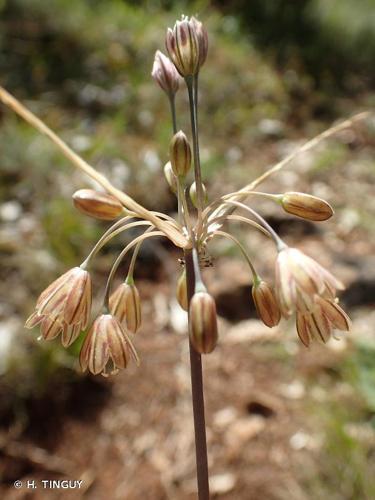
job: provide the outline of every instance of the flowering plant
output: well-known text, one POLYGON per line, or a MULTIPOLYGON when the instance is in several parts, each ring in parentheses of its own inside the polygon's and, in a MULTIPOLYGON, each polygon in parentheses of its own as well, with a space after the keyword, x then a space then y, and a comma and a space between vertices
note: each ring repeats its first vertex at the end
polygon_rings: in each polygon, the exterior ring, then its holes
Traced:
POLYGON ((66 347, 73 343, 90 322, 92 297, 92 286, 89 268, 95 256, 105 244, 117 235, 135 227, 143 227, 145 231, 126 245, 117 257, 108 275, 101 312, 91 325, 81 348, 80 366, 94 374, 112 374, 126 367, 130 360, 139 361, 134 345, 134 338, 141 325, 141 301, 134 279, 136 260, 143 241, 155 237, 167 237, 182 253, 183 269, 177 285, 177 297, 181 307, 189 312, 189 334, 194 418, 195 422, 199 498, 208 498, 208 481, 201 355, 213 352, 218 341, 218 333, 215 302, 203 283, 200 268, 211 264, 208 247, 216 236, 227 238, 238 246, 248 264, 252 279, 252 296, 260 319, 269 327, 277 326, 282 316, 287 318, 295 314, 298 335, 305 346, 316 340, 327 343, 334 329, 349 331, 350 320, 339 304, 335 293, 344 287, 331 273, 299 250, 287 246, 263 217, 245 201, 263 197, 277 204, 286 212, 313 221, 325 221, 333 215, 333 210, 326 201, 308 194, 293 192, 272 194, 256 190, 261 183, 290 163, 296 156, 310 149, 322 140, 364 118, 367 113, 362 113, 322 133, 241 189, 209 202, 201 174, 198 122, 198 89, 199 75, 208 55, 208 34, 202 23, 194 18, 183 17, 166 35, 166 46, 169 57, 157 50, 151 75, 166 95, 170 104, 173 133, 170 144, 169 159, 164 168, 165 178, 177 199, 178 215, 176 219, 167 214, 148 210, 127 194, 117 189, 101 174, 80 157, 47 126, 4 89, 0 87, 0 100, 50 139, 73 164, 102 186, 103 192, 83 188, 73 195, 74 206, 85 214, 99 219, 115 221, 97 242, 83 263, 68 271, 49 286, 39 297, 35 310, 26 323, 27 329, 40 325, 42 338, 49 340, 61 335, 62 344, 66 347), (246 249, 234 235, 223 229, 233 221, 242 222, 272 240, 278 252, 275 267, 275 283, 274 287, 260 276, 246 249), (192 147, 184 131, 178 130, 175 103, 176 95, 185 81, 189 100, 192 147), (132 255, 126 277, 116 290, 112 290, 113 279, 121 262, 132 250, 132 255), (192 165, 194 181, 189 180, 192 165))

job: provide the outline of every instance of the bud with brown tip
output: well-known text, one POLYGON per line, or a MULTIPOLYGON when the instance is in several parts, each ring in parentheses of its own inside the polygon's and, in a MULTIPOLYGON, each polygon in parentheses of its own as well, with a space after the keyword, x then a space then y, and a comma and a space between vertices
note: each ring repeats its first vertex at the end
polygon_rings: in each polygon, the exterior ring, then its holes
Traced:
POLYGON ((272 289, 268 283, 259 278, 254 281, 252 289, 252 294, 258 315, 265 325, 269 327, 274 327, 279 323, 281 316, 279 307, 272 289))
POLYGON ((176 294, 178 302, 182 309, 183 309, 188 312, 188 299, 187 288, 186 273, 185 269, 184 269, 179 278, 177 284, 176 294))
POLYGON ((73 203, 78 210, 87 215, 98 219, 107 220, 112 220, 118 217, 124 213, 125 209, 117 199, 111 195, 90 189, 83 189, 76 191, 73 195, 73 203))
POLYGON ((213 298, 207 291, 198 291, 193 296, 190 302, 189 313, 189 331, 191 341, 196 351, 202 354, 207 354, 212 352, 217 344, 218 336, 216 306, 213 298))
POLYGON ((171 162, 167 162, 164 167, 164 174, 167 182, 172 192, 176 194, 178 189, 177 180, 177 179, 173 171, 171 164, 171 162))
POLYGON ((166 35, 166 48, 171 59, 179 73, 184 77, 192 76, 197 74, 199 69, 200 55, 200 45, 194 24, 189 18, 184 18, 180 21, 176 21, 173 30, 169 28, 166 35))
POLYGON ((151 74, 154 79, 159 85, 169 96, 173 96, 178 90, 179 86, 179 81, 180 77, 174 65, 169 58, 165 56, 162 52, 158 50, 155 54, 155 57, 151 74))
POLYGON ((332 216, 334 212, 331 206, 324 200, 314 196, 303 193, 295 192, 288 192, 280 196, 280 201, 284 210, 289 213, 308 220, 317 221, 323 221, 328 219, 332 216))
POLYGON ((126 282, 121 283, 119 286, 111 296, 109 302, 109 307, 112 314, 117 317, 120 322, 125 324, 128 330, 133 333, 137 332, 141 325, 141 306, 139 293, 137 288, 131 278, 127 278, 126 282))
POLYGON ((177 177, 185 177, 189 170, 191 166, 191 151, 189 143, 185 134, 181 131, 178 131, 173 137, 170 144, 170 160, 173 172, 177 177))

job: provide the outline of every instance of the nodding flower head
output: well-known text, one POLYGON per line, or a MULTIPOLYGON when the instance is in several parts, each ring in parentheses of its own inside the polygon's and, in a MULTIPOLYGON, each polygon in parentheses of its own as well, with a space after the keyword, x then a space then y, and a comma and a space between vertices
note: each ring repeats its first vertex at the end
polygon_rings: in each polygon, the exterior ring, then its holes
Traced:
POLYGON ((165 92, 170 96, 174 95, 178 91, 179 87, 179 83, 180 77, 174 65, 169 58, 165 56, 162 52, 158 50, 155 54, 154 62, 151 74, 154 79, 165 92))
POLYGON ((279 253, 276 264, 276 285, 277 295, 281 311, 284 317, 289 317, 293 312, 297 312, 297 330, 303 343, 308 346, 313 339, 318 339, 325 342, 330 338, 333 328, 338 328, 347 331, 350 327, 350 319, 337 303, 336 290, 344 288, 341 282, 336 279, 332 274, 315 261, 298 250, 286 247, 279 253))
POLYGON ((41 334, 44 339, 49 340, 57 337, 59 333, 62 333, 62 344, 66 347, 73 343, 81 331, 87 327, 91 310, 91 302, 92 294, 91 277, 87 271, 79 267, 75 267, 67 272, 56 280, 43 291, 37 302, 35 311, 28 319, 25 325, 29 329, 41 323, 41 334))
POLYGON ((137 353, 120 322, 112 314, 103 314, 95 320, 90 329, 81 348, 80 357, 80 364, 83 371, 87 370, 96 375, 101 373, 104 376, 115 374, 121 369, 125 369, 131 357, 139 364, 137 353))
POLYGON ((184 77, 192 76, 197 74, 199 70, 200 58, 200 44, 195 23, 187 18, 184 18, 180 21, 176 21, 173 29, 168 28, 166 36, 166 48, 171 59, 179 73, 184 77))

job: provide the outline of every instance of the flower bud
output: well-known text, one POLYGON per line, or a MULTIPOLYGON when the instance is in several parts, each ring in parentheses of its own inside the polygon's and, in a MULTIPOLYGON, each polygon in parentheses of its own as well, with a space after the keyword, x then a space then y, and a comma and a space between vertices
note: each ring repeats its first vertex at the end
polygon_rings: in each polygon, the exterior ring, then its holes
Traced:
POLYGON ((180 77, 175 67, 168 57, 158 50, 155 54, 155 57, 151 75, 154 79, 159 85, 168 95, 174 95, 178 91, 179 85, 179 81, 180 77))
POLYGON ((183 18, 182 21, 176 21, 173 30, 169 28, 166 35, 166 48, 171 59, 179 73, 184 77, 191 76, 197 74, 199 69, 200 55, 200 46, 197 33, 193 22, 187 18, 183 18))
POLYGON ((280 197, 281 204, 285 211, 296 216, 314 221, 323 221, 328 219, 334 214, 332 207, 325 201, 317 197, 303 193, 295 192, 288 192, 280 197))
POLYGON ((212 352, 216 345, 218 338, 218 334, 216 308, 215 302, 212 296, 206 292, 196 292, 193 296, 190 302, 189 315, 189 328, 190 338, 193 345, 197 352, 206 354, 212 352))
POLYGON ((186 273, 185 269, 184 269, 179 278, 177 284, 176 294, 178 302, 182 309, 183 309, 188 312, 188 299, 187 290, 186 273))
POLYGON ((109 306, 111 313, 118 318, 120 322, 125 324, 128 330, 133 333, 137 332, 141 325, 141 304, 138 289, 131 280, 123 282, 110 297, 109 306))
MULTIPOLYGON (((197 196, 196 183, 195 181, 191 184, 189 192, 190 198, 193 204, 196 208, 198 208, 197 201, 197 196)), ((203 192, 204 202, 207 203, 207 191, 205 186, 202 182, 202 188, 203 192)))
POLYGON ((260 279, 255 281, 252 289, 252 294, 258 315, 265 325, 269 327, 275 327, 279 322, 281 316, 279 307, 272 289, 267 282, 260 279))
POLYGON ((124 212, 124 208, 116 198, 108 194, 95 191, 91 189, 82 189, 77 191, 73 195, 73 202, 76 208, 83 213, 89 216, 104 220, 112 220, 120 216, 124 212))
POLYGON ((191 151, 189 143, 185 134, 181 130, 174 135, 171 141, 170 146, 170 159, 173 172, 177 177, 184 177, 188 172, 190 168, 191 164, 191 151))
POLYGON ((190 23, 192 24, 197 35, 199 48, 199 70, 206 60, 208 51, 208 36, 207 31, 201 22, 196 19, 195 17, 191 17, 190 23))
POLYGON ((178 188, 177 183, 177 179, 172 169, 171 162, 167 162, 164 167, 164 174, 167 182, 172 192, 176 194, 178 188))

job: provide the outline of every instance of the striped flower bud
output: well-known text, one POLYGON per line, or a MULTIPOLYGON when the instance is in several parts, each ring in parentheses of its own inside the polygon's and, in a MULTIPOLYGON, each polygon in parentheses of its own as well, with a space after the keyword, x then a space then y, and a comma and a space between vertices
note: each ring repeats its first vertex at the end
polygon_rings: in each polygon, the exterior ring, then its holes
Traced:
POLYGON ((166 48, 171 59, 179 73, 184 77, 192 76, 197 74, 199 70, 200 56, 200 45, 194 22, 185 17, 181 21, 176 21, 173 30, 168 28, 166 36, 166 48))
POLYGON ((154 79, 159 85, 169 96, 174 95, 178 91, 179 85, 179 81, 180 77, 175 67, 168 57, 158 50, 155 54, 155 57, 151 75, 154 79))
POLYGON ((116 317, 109 314, 103 314, 95 320, 90 329, 81 348, 80 357, 80 363, 82 371, 88 370, 92 373, 96 375, 101 373, 104 376, 115 374, 121 369, 125 369, 131 357, 139 364, 139 360, 135 349, 125 331, 116 317))
POLYGON ((281 205, 286 212, 308 220, 317 221, 323 221, 328 219, 332 216, 334 212, 331 206, 325 201, 317 197, 303 193, 295 192, 288 192, 280 196, 281 205))
POLYGON ((64 347, 70 346, 76 339, 82 330, 87 327, 91 310, 92 291, 91 278, 88 272, 84 269, 80 267, 75 267, 61 276, 46 288, 38 298, 34 313, 30 316, 26 322, 25 327, 30 329, 40 324, 42 337, 46 340, 50 340, 62 334, 61 340, 64 347))
POLYGON ((73 195, 73 203, 78 210, 87 215, 98 219, 107 220, 112 220, 120 216, 124 212, 124 208, 116 198, 108 194, 89 189, 83 189, 76 191, 73 195))
MULTIPOLYGON (((198 208, 197 201, 197 194, 196 183, 195 181, 191 184, 189 192, 190 198, 193 204, 196 208, 198 208)), ((204 201, 206 204, 208 199, 207 196, 207 191, 205 186, 202 182, 202 187, 203 193, 204 201)))
POLYGON ((141 305, 139 293, 137 288, 131 280, 128 280, 120 284, 119 286, 111 296, 109 302, 109 307, 112 314, 117 317, 118 320, 125 325, 128 330, 133 333, 137 332, 141 325, 141 305))
POLYGON ((279 323, 281 316, 280 310, 274 294, 272 289, 268 283, 260 279, 259 279, 254 282, 252 289, 252 294, 258 315, 265 325, 269 327, 274 327, 279 323))
POLYGON ((212 296, 209 293, 201 291, 194 294, 190 302, 189 313, 189 331, 191 341, 196 351, 202 354, 207 354, 212 352, 217 344, 218 334, 216 308, 215 302, 212 296))
POLYGON ((178 131, 173 137, 170 144, 170 160, 173 172, 177 177, 185 177, 189 170, 191 165, 191 151, 189 143, 185 134, 181 131, 178 131))
POLYGON ((199 48, 199 70, 206 60, 208 51, 208 36, 207 31, 201 22, 196 19, 195 17, 191 17, 190 23, 192 24, 197 35, 199 48))
POLYGON ((176 194, 178 188, 177 183, 177 179, 172 169, 171 162, 167 162, 164 167, 164 174, 167 182, 172 192, 176 194))
POLYGON ((179 278, 177 284, 176 294, 178 302, 182 309, 183 309, 188 312, 188 299, 187 290, 186 273, 185 269, 184 269, 179 278))

